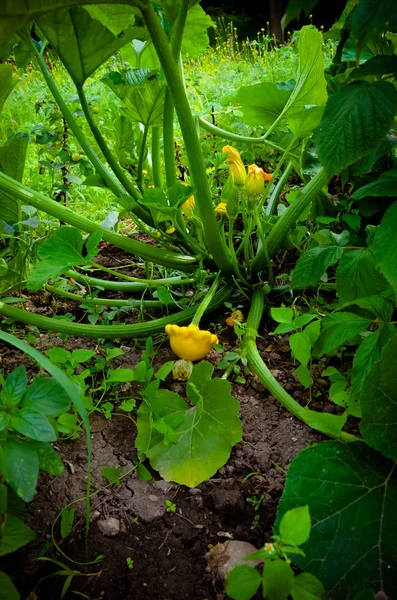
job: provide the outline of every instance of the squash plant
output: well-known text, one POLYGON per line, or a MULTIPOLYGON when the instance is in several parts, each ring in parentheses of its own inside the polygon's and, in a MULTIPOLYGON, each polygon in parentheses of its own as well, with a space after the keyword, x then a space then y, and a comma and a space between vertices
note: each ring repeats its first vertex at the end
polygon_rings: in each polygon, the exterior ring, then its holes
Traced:
MULTIPOLYGON (((397 26, 396 12, 391 0, 376 4, 371 0, 350 1, 328 35, 339 41, 332 65, 324 72, 322 34, 311 26, 303 27, 297 36, 298 66, 295 82, 262 83, 242 88, 237 95, 246 124, 261 128, 262 136, 240 136, 220 128, 193 114, 186 96, 180 50, 205 47, 208 19, 195 0, 160 0, 155 6, 148 0, 128 0, 113 2, 62 0, 50 3, 37 0, 5 0, 0 8, 0 43, 2 59, 13 53, 21 65, 33 56, 72 133, 97 173, 86 184, 106 186, 143 232, 157 241, 156 246, 114 232, 74 212, 20 182, 27 140, 17 135, 0 148, 0 185, 2 220, 14 226, 12 236, 5 227, 1 267, 3 296, 24 284, 32 291, 63 274, 83 281, 89 286, 130 292, 168 285, 201 284, 207 278, 216 277, 209 296, 174 314, 143 323, 110 325, 83 324, 45 317, 0 302, 0 315, 44 329, 82 336, 103 338, 146 337, 182 323, 198 327, 202 313, 221 307, 237 290, 251 300, 242 349, 250 367, 278 401, 296 417, 334 440, 304 451, 292 464, 279 514, 307 502, 312 518, 312 532, 297 563, 321 579, 331 594, 351 598, 364 588, 395 594, 396 568, 392 559, 396 549, 392 512, 396 451, 393 443, 395 391, 386 375, 395 346, 393 313, 396 305, 397 282, 396 207, 393 128, 397 105, 395 35, 387 31, 397 26), (291 290, 313 287, 336 264, 337 306, 320 320, 320 330, 310 338, 306 324, 295 340, 294 353, 306 369, 307 361, 300 359, 299 345, 309 342, 314 358, 332 354, 347 345, 357 347, 339 414, 320 413, 304 407, 294 400, 272 375, 257 347, 258 326, 275 290, 272 259, 281 248, 299 245, 305 235, 308 248, 292 270, 291 290), (119 164, 105 141, 85 96, 86 79, 122 47, 133 67, 105 74, 102 81, 120 98, 122 116, 143 129, 136 178, 119 164), (100 238, 146 261, 172 269, 172 277, 165 280, 106 281, 88 276, 78 268, 92 266, 100 238), (200 128, 234 144, 270 149, 277 158, 271 180, 255 165, 250 165, 247 176, 237 148, 227 145, 216 166, 227 165, 230 175, 219 194, 211 188, 199 135, 200 128), (29 205, 67 223, 40 245, 37 261, 31 266, 24 250, 21 206, 29 205), (103 158, 84 134, 54 82, 45 59, 48 45, 56 52, 74 84, 91 134, 103 158), (189 182, 180 182, 176 176, 173 125, 176 111, 189 167, 189 182), (327 187, 334 175, 340 175, 345 196, 339 199, 340 210, 326 215, 327 187), (337 230, 323 229, 310 236, 297 225, 310 209, 337 230), (293 170, 304 184, 292 197, 288 208, 277 203, 293 170), (142 176, 149 141, 151 145, 153 187, 145 187, 142 176), (344 430, 349 415, 361 417, 360 437, 344 430), (235 223, 240 214, 244 225, 242 240, 235 223), (371 524, 371 543, 364 543, 366 525, 371 524), (34 40, 29 36, 34 23, 34 40)), ((16 82, 11 66, 0 65, 0 109, 16 82)), ((291 2, 288 15, 300 10, 300 2, 291 2)), ((52 293, 62 294, 62 287, 51 287, 52 293)))

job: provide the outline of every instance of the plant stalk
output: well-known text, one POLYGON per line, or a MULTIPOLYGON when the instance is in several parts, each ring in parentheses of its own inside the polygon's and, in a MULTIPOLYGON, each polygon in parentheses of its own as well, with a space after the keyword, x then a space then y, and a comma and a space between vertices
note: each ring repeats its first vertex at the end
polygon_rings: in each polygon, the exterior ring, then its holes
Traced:
POLYGON ((160 134, 160 129, 157 125, 157 127, 152 127, 152 165, 153 183, 156 188, 162 188, 163 186, 161 164, 160 134))

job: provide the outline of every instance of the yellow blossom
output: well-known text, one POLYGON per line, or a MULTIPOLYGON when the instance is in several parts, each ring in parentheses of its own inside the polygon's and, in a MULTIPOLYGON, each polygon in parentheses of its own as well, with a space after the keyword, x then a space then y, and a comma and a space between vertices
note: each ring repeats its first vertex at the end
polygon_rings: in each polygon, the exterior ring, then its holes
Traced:
POLYGON ((226 215, 227 213, 226 206, 226 202, 220 202, 215 208, 215 213, 223 215, 226 215))
POLYGON ((166 231, 166 233, 170 235, 174 233, 176 229, 174 228, 176 227, 173 226, 169 227, 166 231))
POLYGON ((173 324, 166 326, 165 330, 170 340, 170 345, 172 350, 178 357, 188 361, 195 361, 200 360, 206 356, 218 341, 217 336, 206 330, 201 330, 195 325, 190 325, 186 327, 180 327, 177 325, 173 324))
POLYGON ((238 151, 233 147, 228 145, 228 146, 223 147, 222 152, 226 153, 230 156, 225 160, 229 165, 229 171, 233 176, 235 185, 241 186, 244 185, 247 176, 245 168, 240 155, 238 151))
POLYGON ((254 164, 248 166, 248 175, 245 184, 246 191, 249 196, 254 196, 263 193, 265 180, 268 181, 273 177, 266 173, 265 173, 263 169, 254 164))
POLYGON ((235 310, 237 311, 232 312, 230 316, 226 318, 226 321, 225 321, 228 326, 232 327, 243 321, 244 319, 242 312, 239 310, 235 310))
POLYGON ((159 238, 163 237, 162 236, 160 232, 158 230, 156 233, 156 237, 159 238))
MULTIPOLYGON (((195 200, 194 195, 191 195, 182 205, 182 210, 186 213, 184 214, 188 214, 192 213, 195 207, 195 200)), ((183 186, 188 186, 189 184, 185 182, 181 182, 183 186)))

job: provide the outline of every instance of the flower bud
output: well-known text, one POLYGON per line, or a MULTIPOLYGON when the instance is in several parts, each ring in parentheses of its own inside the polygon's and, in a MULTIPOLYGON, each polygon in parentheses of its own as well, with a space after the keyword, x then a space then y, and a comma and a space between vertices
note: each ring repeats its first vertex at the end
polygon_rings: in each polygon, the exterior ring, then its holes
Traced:
POLYGON ((244 185, 246 178, 246 173, 244 165, 242 161, 239 153, 234 147, 230 146, 226 146, 221 150, 230 156, 225 160, 229 165, 229 173, 233 175, 235 185, 241 186, 244 185))
POLYGON ((265 173, 262 168, 258 167, 258 166, 254 164, 248 166, 248 175, 245 184, 245 188, 248 196, 256 196, 261 194, 264 190, 265 173))
POLYGON ((191 375, 193 368, 193 362, 181 359, 174 363, 174 366, 172 370, 172 373, 175 380, 183 381, 187 381, 191 375))
POLYGON ((227 213, 226 206, 226 202, 220 202, 215 208, 214 210, 216 214, 226 215, 227 213))

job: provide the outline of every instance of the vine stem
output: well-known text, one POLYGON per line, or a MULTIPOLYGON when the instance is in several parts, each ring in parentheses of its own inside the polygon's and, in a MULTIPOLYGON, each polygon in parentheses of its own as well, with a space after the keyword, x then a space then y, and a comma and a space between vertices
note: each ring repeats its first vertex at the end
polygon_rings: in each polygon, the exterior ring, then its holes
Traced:
POLYGON ((216 292, 220 282, 221 278, 221 272, 219 272, 216 277, 208 291, 204 299, 196 311, 192 320, 191 325, 199 326, 200 321, 202 317, 210 305, 216 292))
POLYGON ((183 83, 178 65, 173 56, 168 39, 162 28, 158 17, 150 3, 142 8, 142 14, 155 48, 167 81, 168 85, 178 117, 183 136, 194 185, 197 191, 197 204, 203 225, 206 243, 219 269, 229 274, 233 272, 233 266, 224 237, 220 235, 215 216, 213 203, 200 143, 195 124, 183 83))
POLYGON ((284 148, 268 140, 263 136, 258 137, 244 136, 230 132, 210 123, 200 116, 198 120, 201 127, 205 130, 221 138, 236 142, 245 143, 250 143, 265 144, 280 152, 285 152, 284 148))
POLYGON ((162 177, 161 162, 160 139, 160 129, 157 125, 156 127, 152 127, 152 166, 153 180, 154 186, 158 188, 162 188, 162 177))
POLYGON ((354 435, 341 431, 341 424, 344 417, 325 413, 318 413, 302 406, 288 394, 272 374, 266 365, 259 353, 256 342, 256 338, 258 334, 258 329, 264 309, 265 295, 261 286, 257 286, 253 292, 252 301, 245 330, 243 348, 245 352, 250 366, 261 382, 280 403, 285 408, 293 415, 310 427, 317 430, 326 435, 333 438, 348 442, 358 441, 360 438, 354 435))
POLYGON ((265 214, 269 216, 275 212, 278 200, 293 169, 293 163, 289 162, 277 183, 275 187, 270 196, 269 200, 265 209, 265 214))
POLYGON ((143 134, 141 142, 138 164, 137 185, 142 193, 142 187, 143 171, 144 163, 146 152, 146 148, 147 140, 149 129, 149 125, 145 123, 144 127, 143 134))
POLYGON ((80 283, 93 287, 99 287, 103 289, 111 291, 128 292, 136 293, 144 291, 152 287, 156 288, 160 286, 175 287, 192 284, 196 282, 196 278, 188 278, 174 277, 162 279, 141 279, 137 278, 136 281, 109 281, 83 274, 73 270, 66 270, 64 275, 80 283))
MULTIPOLYGON (((47 284, 44 288, 52 294, 78 302, 86 304, 90 304, 99 306, 116 307, 129 307, 133 308, 142 306, 146 308, 160 308, 169 304, 156 300, 143 300, 127 299, 123 300, 117 299, 99 298, 88 296, 84 296, 64 290, 58 287, 47 284)), ((168 306, 177 306, 172 300, 168 306)))

